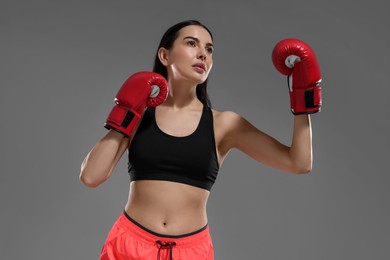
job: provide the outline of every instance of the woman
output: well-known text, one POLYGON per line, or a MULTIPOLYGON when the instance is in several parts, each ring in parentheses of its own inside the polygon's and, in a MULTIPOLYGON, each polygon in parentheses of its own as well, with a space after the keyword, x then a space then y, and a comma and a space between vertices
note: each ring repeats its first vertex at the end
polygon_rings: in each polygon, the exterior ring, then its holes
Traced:
MULTIPOLYGON (((138 109, 139 114, 143 114, 142 120, 136 121, 130 130, 110 124, 110 115, 105 125, 110 130, 93 148, 86 157, 81 168, 80 179, 86 186, 96 187, 108 179, 126 149, 129 149, 129 171, 131 179, 129 196, 124 211, 112 228, 102 249, 101 259, 180 259, 213 259, 214 252, 209 232, 206 207, 211 188, 215 180, 220 166, 231 149, 236 148, 263 164, 291 173, 308 173, 312 166, 312 152, 310 119, 308 113, 294 116, 294 129, 291 147, 286 146, 256 128, 241 116, 233 112, 221 112, 211 109, 207 93, 207 79, 213 64, 213 39, 209 30, 199 22, 191 20, 179 23, 173 26, 164 34, 156 54, 154 72, 162 75, 167 81, 169 92, 158 105, 145 105, 138 109)), ((133 79, 129 84, 136 85, 140 82, 133 79)), ((147 78, 155 75, 140 75, 147 78)), ((131 95, 121 95, 123 99, 131 95)), ((165 83, 159 82, 160 87, 165 83)))

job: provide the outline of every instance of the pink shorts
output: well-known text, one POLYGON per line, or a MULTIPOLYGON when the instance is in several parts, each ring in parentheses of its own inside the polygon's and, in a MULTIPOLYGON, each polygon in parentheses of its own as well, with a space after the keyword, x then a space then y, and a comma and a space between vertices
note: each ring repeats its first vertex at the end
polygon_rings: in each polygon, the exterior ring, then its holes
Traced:
POLYGON ((155 259, 166 260, 170 259, 177 260, 214 260, 214 255, 213 247, 208 225, 192 233, 176 236, 158 234, 149 230, 133 220, 124 211, 114 224, 109 233, 101 251, 100 260, 146 260, 155 259))

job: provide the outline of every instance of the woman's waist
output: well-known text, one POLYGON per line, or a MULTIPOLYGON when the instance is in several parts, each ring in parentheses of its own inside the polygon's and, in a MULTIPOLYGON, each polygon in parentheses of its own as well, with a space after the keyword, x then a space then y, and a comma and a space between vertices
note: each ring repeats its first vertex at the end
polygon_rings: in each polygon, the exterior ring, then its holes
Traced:
POLYGON ((135 203, 129 202, 125 206, 125 211, 129 217, 144 227, 156 233, 172 235, 179 235, 192 232, 206 226, 208 223, 206 209, 196 208, 191 209, 185 208, 180 209, 175 207, 173 208, 165 208, 158 205, 154 207, 151 205, 139 205, 135 203))
POLYGON ((182 248, 193 247, 194 245, 198 245, 202 243, 211 243, 211 239, 209 231, 208 224, 199 229, 190 232, 174 233, 170 232, 159 233, 143 225, 131 217, 125 210, 120 216, 117 221, 115 225, 120 228, 120 232, 125 231, 125 232, 138 240, 141 240, 151 244, 157 244, 161 246, 169 246, 171 245, 175 247, 182 248))
POLYGON ((129 199, 126 205, 125 210, 131 218, 148 228, 158 233, 168 233, 173 234, 187 233, 203 227, 207 224, 207 218, 206 207, 208 196, 208 192, 204 192, 197 188, 180 186, 180 185, 167 182, 153 181, 136 181, 131 184, 130 188, 129 199))

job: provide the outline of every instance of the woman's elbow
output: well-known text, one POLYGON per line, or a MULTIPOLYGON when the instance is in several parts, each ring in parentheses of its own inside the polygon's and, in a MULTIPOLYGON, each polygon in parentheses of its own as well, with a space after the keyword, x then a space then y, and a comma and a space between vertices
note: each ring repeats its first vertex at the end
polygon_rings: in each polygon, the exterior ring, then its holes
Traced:
POLYGON ((87 187, 91 188, 95 188, 99 186, 100 184, 104 182, 104 180, 99 180, 95 178, 89 177, 85 172, 81 172, 79 178, 80 182, 83 184, 87 187))
POLYGON ((297 174, 309 174, 312 170, 312 168, 310 167, 306 168, 302 168, 297 174))
POLYGON ((295 167, 293 171, 293 173, 298 174, 307 174, 311 172, 312 170, 312 165, 310 164, 308 165, 301 166, 299 167, 295 167))
POLYGON ((307 174, 311 172, 312 170, 312 163, 310 162, 303 164, 291 164, 288 170, 288 172, 292 173, 293 174, 307 174))

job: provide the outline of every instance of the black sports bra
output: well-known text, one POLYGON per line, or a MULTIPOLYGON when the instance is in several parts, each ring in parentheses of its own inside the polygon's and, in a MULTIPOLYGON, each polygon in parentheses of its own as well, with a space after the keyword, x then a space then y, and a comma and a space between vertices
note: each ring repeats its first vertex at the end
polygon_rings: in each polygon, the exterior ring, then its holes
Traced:
POLYGON ((204 106, 200 120, 196 129, 192 134, 182 137, 171 136, 162 131, 158 126, 155 119, 155 108, 149 108, 146 110, 136 134, 132 140, 128 154, 128 170, 131 181, 138 180, 164 180, 182 183, 210 190, 215 182, 219 168, 215 142, 213 123, 213 115, 210 107, 204 106))

